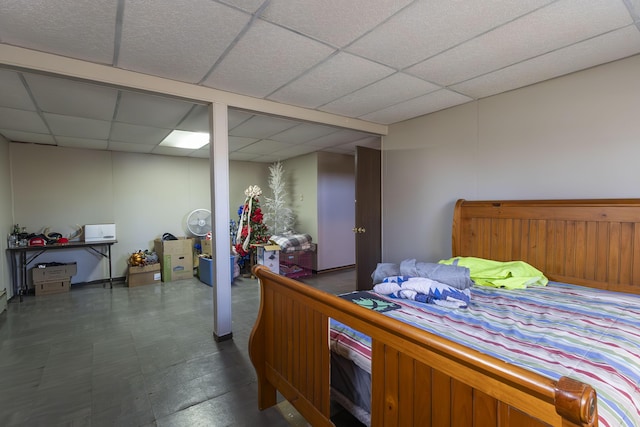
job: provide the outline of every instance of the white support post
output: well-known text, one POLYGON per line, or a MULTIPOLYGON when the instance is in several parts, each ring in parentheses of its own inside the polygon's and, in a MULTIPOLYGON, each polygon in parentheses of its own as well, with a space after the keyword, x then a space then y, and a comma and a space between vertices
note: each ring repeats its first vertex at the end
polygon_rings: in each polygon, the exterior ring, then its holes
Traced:
POLYGON ((213 336, 216 341, 222 341, 232 338, 232 308, 231 285, 232 280, 230 268, 229 195, 229 167, 228 144, 228 110, 227 105, 213 102, 209 107, 210 137, 210 149, 211 205, 213 232, 212 250, 214 275, 213 286, 213 336))

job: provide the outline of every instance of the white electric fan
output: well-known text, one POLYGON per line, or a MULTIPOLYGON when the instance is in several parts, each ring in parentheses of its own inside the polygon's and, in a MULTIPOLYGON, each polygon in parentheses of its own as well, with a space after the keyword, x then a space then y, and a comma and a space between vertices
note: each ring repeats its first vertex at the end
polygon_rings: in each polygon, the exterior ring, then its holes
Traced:
POLYGON ((195 236, 199 237, 203 237, 208 233, 212 231, 211 218, 211 214, 210 210, 206 209, 196 209, 188 214, 186 222, 187 228, 190 233, 195 236))

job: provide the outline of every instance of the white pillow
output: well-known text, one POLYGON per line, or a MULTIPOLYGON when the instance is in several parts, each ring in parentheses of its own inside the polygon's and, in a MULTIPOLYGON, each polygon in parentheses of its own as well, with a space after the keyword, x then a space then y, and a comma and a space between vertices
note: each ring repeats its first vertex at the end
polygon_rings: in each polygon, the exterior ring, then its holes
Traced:
POLYGON ((399 291, 401 290, 401 286, 399 284, 395 283, 388 282, 384 282, 378 284, 373 287, 373 291, 380 294, 385 295, 389 295, 394 294, 399 291))

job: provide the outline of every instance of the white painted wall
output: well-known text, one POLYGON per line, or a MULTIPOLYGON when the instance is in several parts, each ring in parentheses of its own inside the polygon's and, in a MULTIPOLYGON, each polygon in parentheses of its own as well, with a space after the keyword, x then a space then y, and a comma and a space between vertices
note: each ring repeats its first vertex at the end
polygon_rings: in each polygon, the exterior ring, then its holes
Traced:
MULTIPOLYGON (((15 221, 32 232, 39 232, 47 226, 66 235, 73 231, 75 224, 116 223, 118 243, 112 247, 113 277, 123 277, 126 272, 126 261, 132 252, 142 249, 152 249, 154 239, 167 232, 177 235, 186 235, 185 218, 193 209, 210 207, 209 160, 205 159, 76 149, 32 144, 3 144, 10 147, 11 176, 5 167, 0 173, 8 177, 2 183, 1 192, 5 182, 13 181, 15 216, 5 221, 2 216, 6 203, 0 211, 0 220, 10 225, 15 221)), ((72 278, 72 284, 102 279, 108 275, 107 263, 99 257, 84 250, 64 250, 44 253, 37 261, 78 262, 78 274, 72 278)), ((267 186, 267 165, 243 162, 230 162, 230 186, 231 218, 237 218, 237 207, 244 199, 244 189, 252 184, 267 186)), ((2 268, 8 269, 8 264, 2 262, 2 268)), ((4 151, 0 147, 0 163, 4 151)), ((10 201, 11 196, 1 198, 10 201)))
POLYGON ((341 267, 355 264, 355 237, 352 231, 355 217, 355 156, 333 153, 317 152, 282 161, 293 209, 297 218, 295 229, 297 233, 308 233, 318 245, 317 258, 317 269, 323 270, 341 267))
POLYGON ((383 260, 394 263, 406 258, 431 261, 451 256, 451 220, 454 203, 458 198, 475 199, 604 198, 640 197, 640 169, 637 162, 640 157, 640 55, 446 110, 391 126, 383 142, 383 260))
POLYGON ((11 183, 9 143, 0 135, 0 200, 3 200, 0 204, 0 250, 3 255, 3 262, 0 262, 0 290, 7 289, 7 298, 12 298, 12 293, 10 264, 8 263, 10 259, 6 253, 7 243, 7 238, 12 229, 12 210, 11 183))
MULTIPOLYGON (((36 234, 47 227, 66 235, 72 234, 77 224, 116 223, 118 243, 112 247, 113 277, 123 277, 126 273, 126 262, 131 252, 153 248, 153 240, 167 231, 177 236, 188 234, 185 225, 186 217, 193 209, 210 207, 209 174, 209 160, 204 159, 76 149, 42 145, 4 142, 0 149, 0 161, 8 165, 2 169, 5 196, 3 200, 11 201, 11 190, 15 195, 14 216, 8 202, 2 205, 0 216, 8 233, 14 221, 36 234)), ((284 165, 287 184, 297 220, 296 231, 310 234, 318 245, 318 268, 322 270, 355 264, 355 243, 353 232, 355 185, 353 156, 330 153, 315 153, 286 161, 284 165)), ((259 185, 265 195, 271 191, 268 186, 269 164, 245 162, 230 162, 230 218, 237 219, 237 209, 244 201, 244 190, 250 185, 259 185)), ((72 279, 72 284, 103 279, 108 276, 108 265, 101 257, 84 250, 65 250, 45 253, 38 258, 38 262, 78 262, 78 272, 72 279)), ((6 277, 6 285, 10 288, 9 263, 3 262, 1 271, 6 277)))
POLYGON ((297 233, 305 233, 311 235, 314 241, 317 241, 318 231, 318 201, 317 197, 318 175, 318 160, 317 153, 310 154, 301 156, 286 160, 282 162, 283 168, 285 172, 285 177, 289 190, 289 195, 291 199, 291 206, 295 213, 296 217, 296 222, 294 228, 297 233))
POLYGON ((322 270, 346 266, 355 265, 355 235, 352 230, 355 223, 355 156, 333 153, 319 152, 318 157, 318 183, 317 187, 318 209, 318 232, 317 241, 318 245, 317 262, 317 270, 322 270))

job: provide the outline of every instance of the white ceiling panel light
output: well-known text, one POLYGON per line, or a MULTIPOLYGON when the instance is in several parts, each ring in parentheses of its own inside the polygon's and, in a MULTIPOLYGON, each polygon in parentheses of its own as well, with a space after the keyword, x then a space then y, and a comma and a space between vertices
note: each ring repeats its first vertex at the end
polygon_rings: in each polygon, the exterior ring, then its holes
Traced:
POLYGON ((180 130, 174 130, 159 144, 160 146, 171 147, 195 150, 200 148, 209 143, 209 133, 184 131, 180 130))

